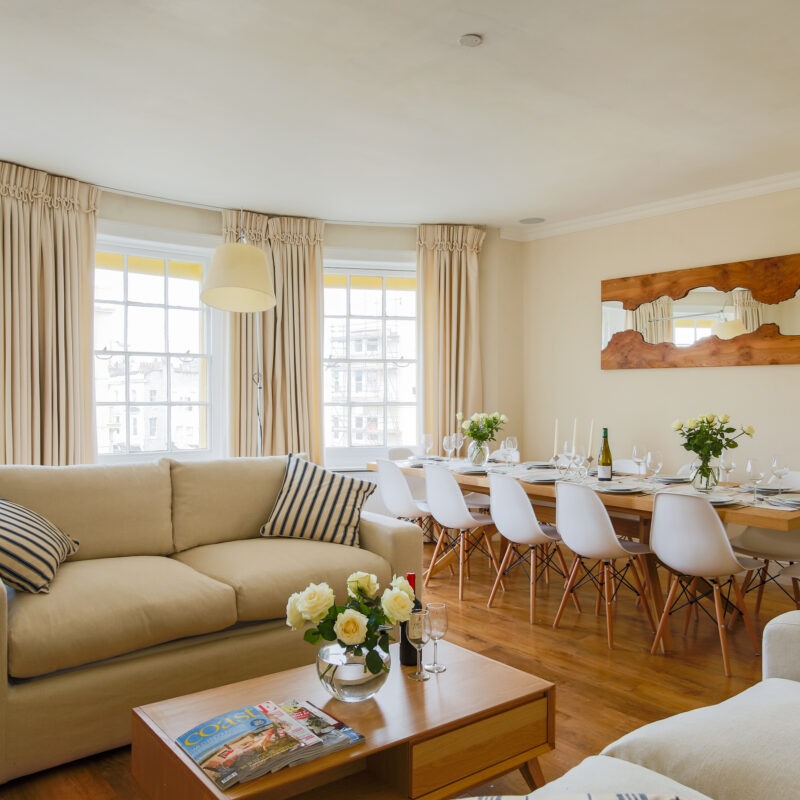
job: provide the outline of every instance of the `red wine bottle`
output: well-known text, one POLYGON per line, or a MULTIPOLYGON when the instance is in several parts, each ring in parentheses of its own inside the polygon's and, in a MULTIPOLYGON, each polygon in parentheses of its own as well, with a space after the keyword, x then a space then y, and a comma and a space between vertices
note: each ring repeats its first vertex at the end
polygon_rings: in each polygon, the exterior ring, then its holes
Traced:
MULTIPOLYGON (((409 641, 406 634, 407 624, 407 622, 400 623, 400 661, 403 666, 417 666, 417 650, 409 641)), ((415 592, 415 598, 413 606, 413 610, 420 610, 422 605, 419 599, 416 595, 415 578, 415 572, 407 573, 406 577, 411 587, 415 592)))

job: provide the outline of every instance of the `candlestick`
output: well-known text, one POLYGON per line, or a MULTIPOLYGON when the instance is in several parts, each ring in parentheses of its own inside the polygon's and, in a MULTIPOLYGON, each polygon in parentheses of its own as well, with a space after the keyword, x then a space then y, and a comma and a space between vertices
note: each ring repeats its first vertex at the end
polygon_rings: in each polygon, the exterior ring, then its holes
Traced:
POLYGON ((559 421, 557 417, 555 420, 555 427, 553 449, 553 456, 558 456, 558 451, 559 421))
POLYGON ((577 416, 574 420, 573 428, 572 443, 572 453, 574 454, 576 450, 577 438, 577 416))
POLYGON ((591 457, 593 450, 594 421, 593 417, 590 424, 589 438, 588 439, 587 456, 591 457))

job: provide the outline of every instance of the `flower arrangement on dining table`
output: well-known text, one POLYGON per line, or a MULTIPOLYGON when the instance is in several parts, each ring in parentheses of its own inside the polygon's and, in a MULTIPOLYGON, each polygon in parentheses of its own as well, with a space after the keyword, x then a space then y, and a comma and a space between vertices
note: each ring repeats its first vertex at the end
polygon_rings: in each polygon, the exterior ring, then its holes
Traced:
POLYGON ((496 435, 507 421, 507 416, 496 411, 491 414, 480 412, 475 413, 469 418, 465 420, 462 412, 456 413, 456 419, 464 434, 472 440, 468 453, 468 457, 471 462, 477 464, 484 463, 488 457, 488 441, 495 441, 496 435))
POLYGON ((337 642, 348 653, 365 657, 364 669, 374 674, 389 670, 377 649, 387 652, 391 640, 387 629, 398 623, 407 622, 413 609, 415 594, 406 577, 394 576, 389 587, 380 594, 380 585, 375 575, 358 570, 347 578, 347 601, 345 605, 336 605, 334 592, 327 583, 310 583, 303 591, 292 594, 287 601, 286 613, 287 625, 296 631, 312 624, 304 633, 304 640, 314 645, 322 641, 337 642))
POLYGON ((671 426, 684 440, 682 445, 684 449, 697 455, 700 463, 696 468, 694 475, 698 480, 702 489, 710 489, 718 482, 710 463, 712 458, 720 458, 725 450, 739 447, 736 440, 744 436, 753 437, 755 429, 751 426, 740 426, 738 430, 730 422, 730 416, 726 414, 716 415, 712 413, 689 418, 685 421, 675 420, 671 426))

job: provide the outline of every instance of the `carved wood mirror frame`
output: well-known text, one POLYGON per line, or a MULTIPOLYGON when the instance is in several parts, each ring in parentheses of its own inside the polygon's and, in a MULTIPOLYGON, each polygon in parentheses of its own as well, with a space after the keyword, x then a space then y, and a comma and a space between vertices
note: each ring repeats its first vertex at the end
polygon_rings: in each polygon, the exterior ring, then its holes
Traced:
MULTIPOLYGON (((730 292, 737 288, 749 289, 754 299, 767 304, 775 304, 793 298, 800 288, 800 253, 601 281, 601 302, 621 301, 624 309, 632 311, 640 305, 664 296, 677 300, 685 297, 690 290, 709 286, 723 292, 730 292)), ((602 370, 685 367, 734 366, 773 364, 800 364, 800 335, 783 335, 775 323, 764 323, 751 333, 742 334, 731 339, 721 339, 713 335, 703 338, 691 346, 679 347, 670 342, 652 344, 645 341, 641 333, 630 329, 615 333, 601 353, 602 370)))

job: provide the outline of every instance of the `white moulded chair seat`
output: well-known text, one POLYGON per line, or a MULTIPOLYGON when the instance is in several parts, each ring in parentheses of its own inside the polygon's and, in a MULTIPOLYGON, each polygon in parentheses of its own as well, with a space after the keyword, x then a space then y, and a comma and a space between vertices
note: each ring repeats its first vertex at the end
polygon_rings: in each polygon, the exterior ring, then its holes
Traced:
POLYGON ((376 461, 378 469, 378 483, 380 496, 384 505, 393 516, 420 525, 424 534, 430 530, 431 511, 426 501, 418 500, 413 497, 405 476, 400 468, 393 461, 382 459, 376 461))
POLYGON ((591 487, 562 481, 556 484, 556 501, 557 528, 563 541, 576 555, 553 626, 557 628, 569 596, 582 586, 591 582, 598 590, 597 613, 600 605, 600 593, 605 596, 608 647, 613 648, 613 600, 619 587, 624 586, 634 592, 640 599, 651 629, 655 631, 655 623, 635 565, 634 560, 649 553, 649 547, 645 543, 622 540, 616 534, 605 506, 591 487), (602 563, 602 569, 596 572, 583 564, 586 559, 602 563), (621 559, 625 561, 624 569, 617 569, 616 561, 621 559), (578 578, 581 568, 586 576, 580 582, 578 578), (632 582, 627 579, 630 574, 632 582))
POLYGON ((642 468, 631 459, 614 459, 612 469, 613 473, 618 473, 634 475, 641 475, 643 472, 642 468))
POLYGON ((662 492, 655 495, 650 537, 650 546, 659 559, 673 574, 667 598, 651 650, 655 654, 671 613, 686 606, 685 631, 692 607, 709 594, 713 594, 715 611, 726 677, 731 675, 730 670, 722 591, 728 584, 732 587, 736 601, 734 608, 742 614, 756 654, 760 653, 760 644, 745 604, 744 593, 735 575, 760 567, 761 562, 749 558, 736 556, 727 537, 724 526, 715 510, 705 498, 662 492), (702 592, 698 597, 698 583, 702 592))
MULTIPOLYGON (((561 539, 555 526, 540 523, 526 493, 517 480, 508 476, 493 473, 490 478, 491 516, 498 531, 508 542, 487 606, 491 608, 502 577, 518 565, 527 563, 530 587, 529 606, 529 621, 532 625, 535 619, 536 583, 551 566, 566 580, 569 571, 560 548, 561 539), (520 553, 520 548, 526 548, 528 553, 520 553), (558 565, 552 562, 554 558, 558 560, 558 565), (511 562, 516 555, 516 562, 511 562)), ((572 595, 580 612, 577 596, 572 595)))
POLYGON ((392 461, 403 460, 412 458, 415 454, 413 449, 408 447, 392 447, 388 449, 388 459, 392 461))
POLYGON ((489 510, 491 502, 490 496, 479 492, 468 492, 463 495, 467 508, 472 509, 489 510))
POLYGON ((490 515, 470 512, 456 480, 450 469, 437 465, 426 465, 424 469, 425 474, 427 499, 433 518, 440 528, 440 532, 424 582, 426 587, 436 567, 449 553, 457 549, 459 566, 459 599, 463 599, 463 589, 465 572, 468 568, 468 560, 475 551, 480 551, 489 556, 496 572, 499 574, 499 564, 495 555, 488 529, 494 525, 490 515), (453 531, 453 536, 449 535, 447 531, 453 531))

